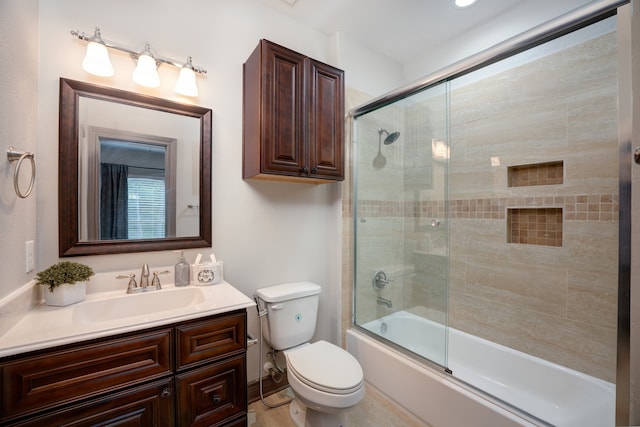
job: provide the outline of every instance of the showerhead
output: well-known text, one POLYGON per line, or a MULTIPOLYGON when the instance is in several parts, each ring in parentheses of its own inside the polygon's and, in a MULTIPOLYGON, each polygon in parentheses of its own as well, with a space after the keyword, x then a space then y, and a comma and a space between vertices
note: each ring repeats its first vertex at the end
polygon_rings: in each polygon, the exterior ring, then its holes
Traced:
POLYGON ((380 137, 383 133, 387 135, 383 141, 385 145, 389 145, 397 141, 400 135, 400 132, 396 131, 396 132, 389 133, 387 130, 380 128, 378 131, 380 137))

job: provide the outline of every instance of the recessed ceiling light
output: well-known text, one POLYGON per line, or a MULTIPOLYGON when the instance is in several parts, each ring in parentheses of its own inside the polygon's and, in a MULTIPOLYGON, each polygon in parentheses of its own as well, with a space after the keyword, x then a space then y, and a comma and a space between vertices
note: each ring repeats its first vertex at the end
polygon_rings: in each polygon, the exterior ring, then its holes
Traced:
POLYGON ((466 8, 472 6, 478 0, 454 0, 454 3, 455 7, 460 8, 466 8))

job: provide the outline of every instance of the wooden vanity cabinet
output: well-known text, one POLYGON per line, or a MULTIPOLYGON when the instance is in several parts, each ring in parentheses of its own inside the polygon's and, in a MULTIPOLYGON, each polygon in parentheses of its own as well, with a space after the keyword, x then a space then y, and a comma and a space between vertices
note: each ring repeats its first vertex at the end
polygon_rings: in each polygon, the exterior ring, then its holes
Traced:
POLYGON ((232 312, 157 328, 9 357, 0 360, 1 395, 0 400, 0 426, 33 426, 56 425, 83 426, 109 425, 146 426, 229 426, 246 425, 247 397, 246 364, 246 310, 232 312))
POLYGON ((344 72, 338 69, 266 40, 262 40, 244 64, 243 71, 243 178, 319 183, 344 180, 344 72))
POLYGON ((246 312, 243 316, 231 315, 185 324, 177 327, 176 368, 177 418, 177 426, 227 426, 229 421, 236 422, 238 417, 246 417, 247 404, 246 357, 246 312))

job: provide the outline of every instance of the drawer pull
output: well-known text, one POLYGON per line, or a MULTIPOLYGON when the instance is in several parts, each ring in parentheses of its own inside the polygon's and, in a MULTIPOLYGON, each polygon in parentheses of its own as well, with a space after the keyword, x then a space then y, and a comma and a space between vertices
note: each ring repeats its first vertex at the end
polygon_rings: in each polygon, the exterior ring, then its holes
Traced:
POLYGON ((168 387, 164 387, 161 393, 161 397, 169 397, 171 395, 171 391, 168 387))
POLYGON ((212 396, 212 400, 213 404, 219 404, 221 401, 222 400, 220 395, 219 394, 215 394, 213 395, 212 396))

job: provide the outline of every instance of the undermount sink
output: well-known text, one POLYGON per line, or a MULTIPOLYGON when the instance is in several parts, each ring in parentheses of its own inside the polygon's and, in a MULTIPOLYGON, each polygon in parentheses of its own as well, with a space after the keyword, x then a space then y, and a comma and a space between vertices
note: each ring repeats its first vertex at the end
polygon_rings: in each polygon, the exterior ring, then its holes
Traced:
POLYGON ((89 322, 104 322, 134 317, 151 315, 179 309, 183 309, 205 302, 205 297, 201 289, 192 287, 185 288, 173 288, 135 294, 125 295, 93 301, 86 301, 78 304, 74 307, 73 316, 74 320, 89 322))

